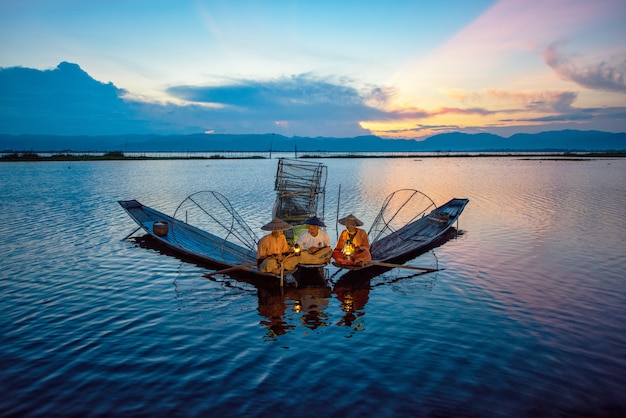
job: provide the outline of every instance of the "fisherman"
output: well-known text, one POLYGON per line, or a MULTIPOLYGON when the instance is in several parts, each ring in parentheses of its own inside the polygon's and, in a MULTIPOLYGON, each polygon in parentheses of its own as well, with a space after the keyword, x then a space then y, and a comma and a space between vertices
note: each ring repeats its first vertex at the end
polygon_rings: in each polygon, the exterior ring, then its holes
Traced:
POLYGON ((327 232, 319 228, 324 228, 327 226, 317 216, 312 216, 302 223, 307 225, 307 231, 303 232, 297 239, 296 244, 300 247, 301 251, 299 263, 312 265, 327 264, 330 260, 332 249, 330 245, 330 238, 327 232))
POLYGON ((332 254, 332 256, 338 264, 347 265, 357 265, 361 266, 370 261, 371 261, 370 246, 369 240, 366 231, 356 227, 364 225, 361 221, 352 214, 337 221, 346 227, 339 237, 338 241, 332 254))
POLYGON ((262 272, 266 272, 274 274, 280 274, 281 270, 289 272, 295 269, 298 263, 298 258, 293 256, 293 249, 288 245, 283 231, 292 227, 290 224, 278 218, 274 218, 271 222, 261 227, 262 231, 263 230, 272 232, 259 240, 256 258, 258 270, 262 272))

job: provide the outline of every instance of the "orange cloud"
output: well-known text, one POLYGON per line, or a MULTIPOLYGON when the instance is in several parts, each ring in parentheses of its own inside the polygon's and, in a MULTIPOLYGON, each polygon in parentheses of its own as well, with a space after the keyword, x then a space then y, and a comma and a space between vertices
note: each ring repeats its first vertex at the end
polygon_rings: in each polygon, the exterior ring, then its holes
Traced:
POLYGON ((505 128, 541 126, 564 129, 567 122, 576 123, 597 118, 598 122, 610 114, 622 114, 619 95, 626 91, 626 63, 623 44, 615 34, 620 33, 626 6, 618 1, 555 0, 550 2, 529 2, 525 0, 502 0, 495 3, 480 16, 428 54, 418 53, 397 71, 388 83, 396 87, 396 94, 389 96, 385 108, 389 117, 385 120, 361 122, 362 126, 381 136, 419 135, 447 130, 480 131, 505 128), (555 48, 558 42, 567 39, 581 51, 589 50, 601 57, 595 64, 583 64, 566 57, 555 48), (602 96, 586 91, 573 91, 571 81, 586 89, 609 91, 616 94, 602 96), (613 41, 598 44, 590 38, 602 36, 613 41), (621 61, 616 59, 611 56, 622 56, 621 61))

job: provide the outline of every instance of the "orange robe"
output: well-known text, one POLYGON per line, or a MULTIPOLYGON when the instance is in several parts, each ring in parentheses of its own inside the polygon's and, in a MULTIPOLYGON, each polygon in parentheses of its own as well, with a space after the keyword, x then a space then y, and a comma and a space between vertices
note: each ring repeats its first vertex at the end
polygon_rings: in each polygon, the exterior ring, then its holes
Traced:
POLYGON ((369 239, 365 230, 356 227, 355 235, 350 239, 355 247, 355 253, 350 260, 346 259, 343 254, 342 251, 345 241, 350 238, 349 233, 347 229, 342 232, 338 240, 332 255, 332 256, 338 264, 353 265, 362 262, 367 262, 371 260, 370 247, 369 239))
POLYGON ((291 247, 287 244, 286 237, 282 234, 275 236, 270 233, 259 240, 256 258, 259 271, 278 274, 281 269, 281 263, 283 269, 289 271, 294 269, 298 263, 297 258, 290 256, 284 256, 281 254, 291 252, 291 247))
POLYGON ((260 239, 258 243, 257 255, 256 256, 257 260, 265 258, 271 256, 276 256, 290 251, 291 249, 288 244, 284 235, 275 236, 271 234, 268 234, 260 239))

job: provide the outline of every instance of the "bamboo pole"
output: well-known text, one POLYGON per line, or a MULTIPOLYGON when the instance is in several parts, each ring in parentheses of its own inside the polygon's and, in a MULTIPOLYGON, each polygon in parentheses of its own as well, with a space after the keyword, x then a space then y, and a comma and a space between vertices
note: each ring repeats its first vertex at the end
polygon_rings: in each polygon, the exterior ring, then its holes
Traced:
POLYGON ((252 262, 241 265, 235 266, 225 269, 209 273, 204 274, 203 277, 212 277, 213 275, 222 274, 249 267, 254 266, 258 263, 255 261, 256 262, 252 262))
POLYGON ((371 261, 366 264, 368 265, 385 267, 394 268, 401 268, 419 270, 423 271, 430 272, 440 271, 440 269, 435 269, 422 267, 418 267, 407 265, 389 263, 381 262, 371 261))

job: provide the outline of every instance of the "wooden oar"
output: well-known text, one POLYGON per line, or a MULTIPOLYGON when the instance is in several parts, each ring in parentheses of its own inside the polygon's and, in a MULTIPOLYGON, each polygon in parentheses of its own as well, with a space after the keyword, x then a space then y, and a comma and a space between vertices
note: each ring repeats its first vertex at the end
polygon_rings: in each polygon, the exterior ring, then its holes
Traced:
POLYGON ((295 254, 294 253, 290 253, 290 254, 283 258, 281 262, 280 260, 280 285, 281 289, 283 288, 284 284, 284 275, 285 269, 284 264, 285 260, 291 257, 295 256, 295 254))
POLYGON ((203 274, 203 277, 212 277, 213 275, 222 274, 249 267, 254 266, 258 263, 255 261, 256 262, 252 262, 241 265, 235 266, 225 269, 217 271, 210 273, 203 274))
POLYGON ((384 267, 395 268, 402 268, 418 270, 429 272, 433 272, 438 271, 441 269, 436 269, 404 265, 390 263, 371 261, 366 264, 384 267))

